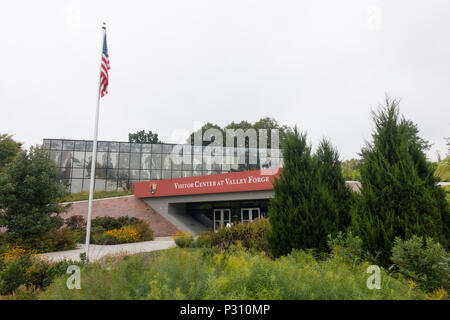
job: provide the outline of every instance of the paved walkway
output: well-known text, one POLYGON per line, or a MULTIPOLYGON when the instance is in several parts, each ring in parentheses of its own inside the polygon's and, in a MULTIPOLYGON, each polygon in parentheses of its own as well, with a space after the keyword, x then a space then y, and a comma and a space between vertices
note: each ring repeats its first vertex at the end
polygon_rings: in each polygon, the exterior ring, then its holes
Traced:
MULTIPOLYGON (((149 241, 115 245, 90 245, 90 261, 96 261, 108 255, 114 255, 133 254, 141 252, 151 252, 151 251, 167 249, 176 245, 171 237, 156 237, 153 241, 149 241)), ((80 261, 80 253, 85 252, 84 248, 85 245, 79 245, 79 249, 64 251, 45 253, 41 255, 46 257, 51 261, 58 261, 68 259, 75 261, 80 261)))

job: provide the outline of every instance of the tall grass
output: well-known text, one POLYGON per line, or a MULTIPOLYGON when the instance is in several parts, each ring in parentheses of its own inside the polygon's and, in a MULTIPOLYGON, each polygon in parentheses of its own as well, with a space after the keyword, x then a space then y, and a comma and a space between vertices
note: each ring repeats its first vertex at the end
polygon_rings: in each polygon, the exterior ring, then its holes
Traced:
POLYGON ((260 253, 234 248, 226 252, 213 249, 187 249, 173 248, 157 254, 142 254, 126 257, 119 262, 111 265, 91 264, 81 270, 81 290, 67 290, 66 285, 66 276, 60 277, 45 292, 40 295, 40 299, 427 299, 432 297, 417 289, 414 283, 401 278, 392 278, 383 270, 381 276, 381 290, 369 290, 365 284, 370 275, 366 273, 369 263, 351 264, 338 257, 334 257, 321 261, 316 260, 310 253, 295 251, 287 256, 272 260, 260 253))

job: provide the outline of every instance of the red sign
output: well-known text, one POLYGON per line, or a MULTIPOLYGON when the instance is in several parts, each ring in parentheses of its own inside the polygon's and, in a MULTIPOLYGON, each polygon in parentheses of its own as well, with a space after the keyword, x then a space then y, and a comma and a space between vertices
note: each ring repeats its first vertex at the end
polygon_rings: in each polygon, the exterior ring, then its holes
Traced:
POLYGON ((262 169, 264 170, 246 171, 220 174, 199 176, 182 178, 158 180, 137 182, 134 186, 134 194, 137 198, 156 197, 189 195, 249 191, 272 190, 273 186, 272 184, 274 176, 278 176, 279 169, 262 169))

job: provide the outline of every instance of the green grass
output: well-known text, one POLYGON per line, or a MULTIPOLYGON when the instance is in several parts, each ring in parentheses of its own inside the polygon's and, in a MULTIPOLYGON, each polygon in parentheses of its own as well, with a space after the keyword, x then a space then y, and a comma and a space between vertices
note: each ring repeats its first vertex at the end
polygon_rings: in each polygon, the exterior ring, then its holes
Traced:
POLYGON ((425 293, 418 289, 415 284, 401 277, 393 277, 381 270, 381 290, 369 290, 366 285, 367 279, 370 275, 366 273, 369 263, 348 263, 337 257, 332 257, 318 261, 309 253, 298 251, 273 261, 263 254, 240 249, 236 247, 227 252, 211 249, 183 249, 177 248, 146 254, 139 254, 105 262, 86 265, 81 269, 82 281, 81 290, 68 290, 66 285, 67 275, 60 277, 39 295, 40 299, 253 299, 425 299, 436 298, 425 293))
POLYGON ((446 182, 450 182, 450 157, 449 157, 444 160, 438 163, 438 165, 434 175, 440 179, 440 181, 446 182))
MULTIPOLYGON (((128 191, 122 191, 118 190, 120 191, 94 191, 93 198, 96 199, 115 197, 122 196, 132 195, 133 191, 132 190, 128 191)), ((81 191, 83 192, 69 194, 69 195, 61 200, 61 202, 71 202, 75 201, 88 200, 89 198, 89 191, 81 191)))

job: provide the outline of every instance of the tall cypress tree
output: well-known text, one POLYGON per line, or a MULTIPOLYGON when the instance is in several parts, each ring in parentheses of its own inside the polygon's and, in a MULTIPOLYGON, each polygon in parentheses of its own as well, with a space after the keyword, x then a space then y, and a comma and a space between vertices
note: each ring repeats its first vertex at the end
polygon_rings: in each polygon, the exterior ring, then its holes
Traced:
POLYGON ((447 246, 449 222, 449 210, 443 190, 437 186, 433 173, 427 165, 425 151, 429 146, 427 142, 419 137, 417 125, 399 115, 398 101, 387 98, 385 104, 377 112, 373 112, 375 127, 372 137, 373 141, 369 143, 362 149, 361 180, 362 185, 360 200, 352 213, 352 226, 353 232, 361 237, 367 249, 374 253, 379 253, 381 262, 387 266, 395 237, 406 239, 413 235, 424 236, 431 236, 439 240, 443 246, 447 246))
POLYGON ((288 133, 282 145, 284 162, 283 169, 279 177, 274 183, 274 198, 270 199, 269 210, 269 216, 272 228, 267 237, 270 249, 274 256, 281 256, 289 253, 294 249, 302 249, 315 248, 321 250, 326 248, 327 234, 333 234, 342 229, 342 224, 348 224, 348 218, 340 214, 343 209, 348 210, 349 192, 342 177, 337 153, 327 141, 322 142, 316 155, 311 155, 311 147, 306 143, 306 134, 300 134, 296 127, 292 132, 288 133), (348 202, 344 206, 337 201, 336 192, 342 197, 339 201, 348 202))

